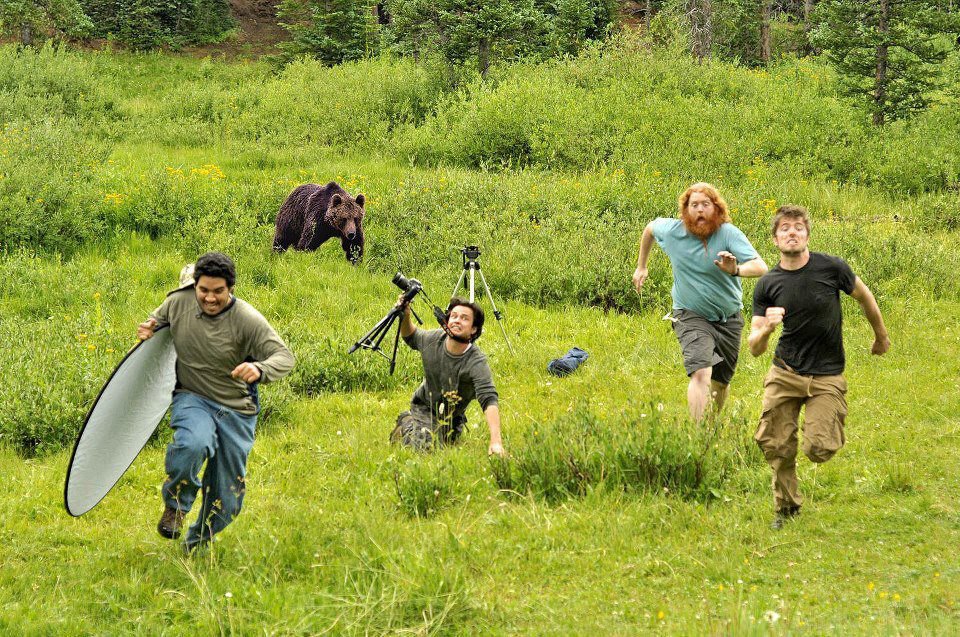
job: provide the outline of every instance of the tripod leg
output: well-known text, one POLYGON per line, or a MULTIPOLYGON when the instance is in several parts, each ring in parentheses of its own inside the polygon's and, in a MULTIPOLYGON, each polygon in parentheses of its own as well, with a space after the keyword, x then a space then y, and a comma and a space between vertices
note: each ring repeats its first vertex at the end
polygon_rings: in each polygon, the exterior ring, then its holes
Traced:
POLYGON ((398 344, 400 336, 400 325, 398 324, 395 336, 392 355, 390 361, 390 372, 391 376, 394 373, 396 362, 398 348, 398 344))
POLYGON ((400 311, 396 308, 394 308, 369 331, 360 338, 350 349, 348 353, 352 353, 359 348, 370 349, 382 354, 380 350, 380 343, 389 331, 394 322, 400 317, 400 311))
POLYGON ((502 322, 502 316, 500 312, 497 308, 492 296, 489 285, 487 283, 482 271, 478 268, 479 273, 489 301, 493 310, 496 319, 500 327, 511 354, 515 355, 515 352, 509 340, 504 326, 502 322))
POLYGON ((464 268, 461 273, 450 297, 455 297, 463 282, 466 271, 464 268))

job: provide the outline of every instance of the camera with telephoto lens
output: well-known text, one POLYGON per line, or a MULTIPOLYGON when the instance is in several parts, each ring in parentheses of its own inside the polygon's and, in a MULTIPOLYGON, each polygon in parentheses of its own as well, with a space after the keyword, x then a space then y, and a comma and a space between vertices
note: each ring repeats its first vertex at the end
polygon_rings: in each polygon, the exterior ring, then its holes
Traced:
POLYGON ((405 277, 399 270, 392 280, 392 283, 405 292, 401 298, 401 303, 409 303, 422 289, 422 285, 419 280, 405 277))

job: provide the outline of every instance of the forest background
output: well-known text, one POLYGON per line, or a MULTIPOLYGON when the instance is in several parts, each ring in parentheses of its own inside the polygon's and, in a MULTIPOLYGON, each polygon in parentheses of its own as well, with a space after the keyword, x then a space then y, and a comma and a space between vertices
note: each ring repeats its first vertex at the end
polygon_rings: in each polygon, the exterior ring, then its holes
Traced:
POLYGON ((960 294, 954 281, 960 213, 960 72, 953 2, 512 2, 282 2, 276 10, 241 4, 4 0, 0 24, 10 43, 0 47, 0 364, 0 468, 9 485, 0 499, 0 628, 18 634, 214 633, 619 634, 950 633, 958 620, 960 512, 951 494, 957 481, 960 294), (677 194, 696 179, 719 184, 736 221, 772 265, 768 219, 781 202, 807 205, 814 215, 813 248, 844 256, 877 295, 895 346, 888 356, 869 357, 871 334, 855 303, 845 302, 850 411, 846 448, 826 466, 800 462, 806 512, 780 533, 770 531, 769 471, 752 441, 768 358, 743 356, 727 410, 703 426, 687 422, 679 349, 662 316, 670 307, 670 263, 657 253, 642 295, 630 287, 640 230, 651 218, 675 214, 677 194), (295 351, 299 364, 290 378, 266 389, 244 512, 209 552, 189 560, 156 535, 165 426, 102 505, 78 520, 64 513, 61 493, 70 447, 100 386, 132 341, 135 327, 173 285, 182 266, 206 249, 224 250, 238 260, 238 294, 262 310, 295 351), (515 356, 492 318, 482 340, 501 390, 507 460, 487 460, 481 415, 474 409, 465 445, 427 456, 389 447, 385 438, 419 380, 419 359, 403 349, 395 376, 378 357, 347 349, 388 310, 398 292, 388 281, 398 269, 421 280, 433 299, 442 299, 461 273, 460 247, 476 243, 515 356), (310 254, 271 252, 272 220, 287 193, 301 183, 331 181, 367 196, 367 255, 353 268, 334 244, 310 254), (550 378, 544 365, 574 344, 590 351, 591 359, 569 379, 550 378))

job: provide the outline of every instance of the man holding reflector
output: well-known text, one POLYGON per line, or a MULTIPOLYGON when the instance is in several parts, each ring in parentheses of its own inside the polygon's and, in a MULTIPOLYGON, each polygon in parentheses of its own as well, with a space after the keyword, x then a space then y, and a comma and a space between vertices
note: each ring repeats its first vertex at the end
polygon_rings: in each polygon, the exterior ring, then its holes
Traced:
POLYGON ((157 528, 161 536, 171 539, 180 537, 185 515, 190 511, 198 491, 202 486, 202 504, 198 519, 189 529, 185 543, 188 550, 210 540, 239 513, 245 491, 245 474, 247 458, 252 446, 259 407, 257 385, 284 377, 294 366, 294 357, 275 331, 261 314, 249 304, 233 296, 236 275, 233 261, 222 253, 210 252, 199 257, 194 268, 194 284, 184 286, 169 294, 165 300, 137 330, 138 339, 149 340, 158 326, 169 325, 176 353, 176 386, 172 403, 170 425, 174 433, 166 455, 165 466, 167 477, 162 490, 165 509, 157 528), (205 461, 202 481, 197 477, 205 461))

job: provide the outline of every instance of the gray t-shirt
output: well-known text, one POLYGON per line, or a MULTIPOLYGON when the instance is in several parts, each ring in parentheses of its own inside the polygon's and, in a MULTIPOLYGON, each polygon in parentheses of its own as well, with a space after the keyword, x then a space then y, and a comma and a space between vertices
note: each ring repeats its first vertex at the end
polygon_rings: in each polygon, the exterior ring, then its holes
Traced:
POLYGON ((294 365, 294 357, 269 323, 254 307, 239 299, 234 299, 229 307, 216 316, 205 315, 198 304, 194 287, 173 291, 151 315, 161 324, 169 324, 177 356, 176 367, 177 383, 175 392, 188 391, 205 397, 229 408, 245 414, 256 414, 258 409, 253 388, 242 380, 231 377, 232 370, 242 362, 253 361, 262 373, 260 381, 264 383, 279 379, 289 373, 294 365))
POLYGON ((492 374, 485 354, 474 344, 463 355, 455 356, 447 351, 445 344, 448 337, 442 329, 429 330, 417 329, 412 335, 403 339, 411 348, 420 352, 424 370, 424 381, 416 391, 411 401, 411 409, 426 408, 430 410, 435 420, 444 421, 457 425, 466 422, 465 409, 475 397, 483 410, 492 405, 498 405, 498 395, 492 379, 492 374))

